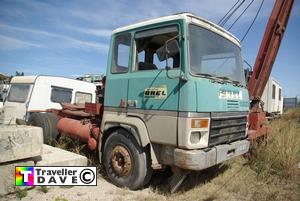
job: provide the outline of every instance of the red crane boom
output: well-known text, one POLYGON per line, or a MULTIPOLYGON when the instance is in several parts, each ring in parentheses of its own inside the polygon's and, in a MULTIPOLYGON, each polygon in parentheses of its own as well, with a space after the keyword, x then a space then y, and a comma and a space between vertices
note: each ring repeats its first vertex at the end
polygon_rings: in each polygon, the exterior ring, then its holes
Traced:
POLYGON ((267 130, 263 125, 265 118, 265 114, 260 107, 260 99, 262 95, 269 77, 275 60, 288 22, 294 1, 295 0, 276 0, 263 37, 251 76, 248 83, 248 88, 251 101, 251 106, 249 116, 249 134, 250 140, 268 133, 267 130))

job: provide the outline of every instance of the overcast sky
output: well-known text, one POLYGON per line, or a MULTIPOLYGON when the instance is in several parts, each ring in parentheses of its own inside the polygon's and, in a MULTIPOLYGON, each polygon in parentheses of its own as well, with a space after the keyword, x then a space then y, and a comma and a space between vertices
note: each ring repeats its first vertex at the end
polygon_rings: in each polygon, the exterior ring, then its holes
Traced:
MULTIPOLYGON (((218 22, 228 10, 237 0, 126 0, 115 1, 107 0, 92 1, 88 0, 58 1, 14 0, 0 0, 0 73, 13 74, 17 71, 23 72, 27 75, 40 74, 75 77, 90 73, 105 73, 111 31, 116 28, 148 19, 180 12, 191 12, 214 22, 218 22)), ((300 96, 300 67, 299 63, 300 53, 300 2, 296 0, 285 36, 271 75, 282 84, 284 96, 300 96)), ((257 53, 267 21, 275 0, 265 0, 260 14, 252 29, 242 44, 244 58, 253 66, 257 53)), ((231 32, 239 38, 243 36, 247 28, 251 22, 262 0, 254 0, 253 4, 233 28, 231 32)), ((238 15, 251 0, 245 0, 244 6, 237 13, 238 15)), ((229 21, 227 28, 233 21, 229 21)), ((236 18, 233 15, 232 20, 236 18)))

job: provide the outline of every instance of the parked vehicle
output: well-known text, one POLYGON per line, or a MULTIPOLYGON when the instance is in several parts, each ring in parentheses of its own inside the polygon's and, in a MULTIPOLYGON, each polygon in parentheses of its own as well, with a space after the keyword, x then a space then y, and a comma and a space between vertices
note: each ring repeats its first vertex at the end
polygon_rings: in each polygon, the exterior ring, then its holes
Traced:
POLYGON ((173 180, 173 191, 184 178, 188 170, 201 170, 218 164, 247 152, 249 148, 249 142, 247 138, 247 117, 249 109, 249 99, 245 81, 239 40, 227 31, 208 21, 189 13, 183 13, 155 19, 116 29, 113 33, 110 47, 106 78, 102 79, 104 88, 104 103, 93 106, 87 103, 85 108, 76 109, 75 104, 71 115, 69 106, 65 107, 60 111, 54 113, 61 117, 57 125, 60 132, 87 142, 91 149, 95 150, 98 142, 99 156, 111 181, 118 186, 125 186, 131 189, 138 189, 147 184, 151 177, 152 169, 161 169, 172 165, 174 173, 173 180), (75 113, 81 113, 74 119, 75 113))
POLYGON ((245 153, 249 150, 247 119, 249 115, 249 129, 254 137, 265 132, 262 123, 265 118, 265 114, 259 106, 262 93, 270 74, 294 0, 276 0, 253 71, 247 89, 242 62, 240 41, 222 28, 215 24, 189 13, 184 13, 158 18, 116 29, 113 33, 110 46, 106 77, 102 79, 104 101, 99 103, 85 103, 83 107, 75 104, 62 104, 62 109, 51 110, 59 120, 56 125, 59 132, 84 141, 92 151, 98 149, 100 162, 103 164, 109 179, 118 186, 125 186, 131 189, 140 189, 148 183, 154 169, 163 169, 167 166, 172 166, 173 176, 171 182, 171 192, 175 191, 190 170, 199 171, 218 164, 245 153), (249 93, 251 97, 251 112, 249 113, 249 93))
POLYGON ((23 124, 27 123, 38 126, 43 127, 44 131, 44 140, 47 141, 53 137, 50 136, 56 137, 58 133, 56 128, 57 118, 53 113, 47 113, 47 110, 52 109, 62 109, 61 103, 79 103, 83 104, 87 102, 95 103, 96 97, 96 87, 94 84, 76 80, 62 77, 46 76, 17 76, 12 78, 11 82, 11 86, 9 90, 8 95, 4 104, 3 113, 1 116, 2 124, 17 124, 15 123, 23 124))
POLYGON ((239 40, 222 28, 204 19, 189 13, 183 13, 159 18, 119 28, 113 31, 110 47, 106 77, 102 79, 104 92, 104 103, 95 105, 87 104, 81 110, 77 120, 71 117, 66 116, 68 108, 64 108, 57 114, 62 117, 57 124, 59 131, 84 140, 93 151, 98 146, 100 161, 104 166, 109 179, 116 185, 136 189, 142 188, 150 180, 153 169, 162 169, 167 166, 172 166, 173 176, 171 182, 171 193, 176 190, 187 174, 189 170, 201 170, 218 164, 247 152, 249 148, 248 128, 251 140, 260 135, 264 135, 266 130, 264 126, 265 114, 259 107, 262 93, 268 79, 288 21, 294 0, 276 0, 272 11, 248 85, 246 87, 240 44, 239 40))
POLYGON ((283 111, 283 105, 282 88, 279 83, 278 81, 273 78, 270 78, 267 83, 265 88, 261 99, 263 102, 264 103, 263 106, 264 111, 268 114, 266 115, 272 117, 274 116, 281 115, 283 111))

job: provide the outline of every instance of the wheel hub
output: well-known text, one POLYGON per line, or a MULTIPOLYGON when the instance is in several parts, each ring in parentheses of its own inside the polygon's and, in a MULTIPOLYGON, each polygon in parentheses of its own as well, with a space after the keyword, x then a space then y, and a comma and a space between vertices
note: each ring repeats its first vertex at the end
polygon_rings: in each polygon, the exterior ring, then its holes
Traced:
POLYGON ((125 147, 121 145, 118 145, 114 147, 114 148, 111 152, 110 156, 110 160, 115 173, 119 176, 127 176, 130 174, 132 167, 132 162, 131 157, 128 151, 125 147))

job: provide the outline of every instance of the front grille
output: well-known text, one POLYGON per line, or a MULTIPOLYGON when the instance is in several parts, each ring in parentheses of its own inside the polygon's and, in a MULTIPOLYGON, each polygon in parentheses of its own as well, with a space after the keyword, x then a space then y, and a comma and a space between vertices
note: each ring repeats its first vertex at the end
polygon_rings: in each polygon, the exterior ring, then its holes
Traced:
POLYGON ((239 101, 233 100, 227 100, 227 109, 230 111, 237 111, 239 109, 240 105, 239 106, 239 101))
POLYGON ((213 146, 218 144, 227 143, 240 139, 245 138, 246 127, 247 119, 247 113, 243 112, 232 112, 228 113, 212 113, 210 127, 210 129, 209 146, 213 146))

